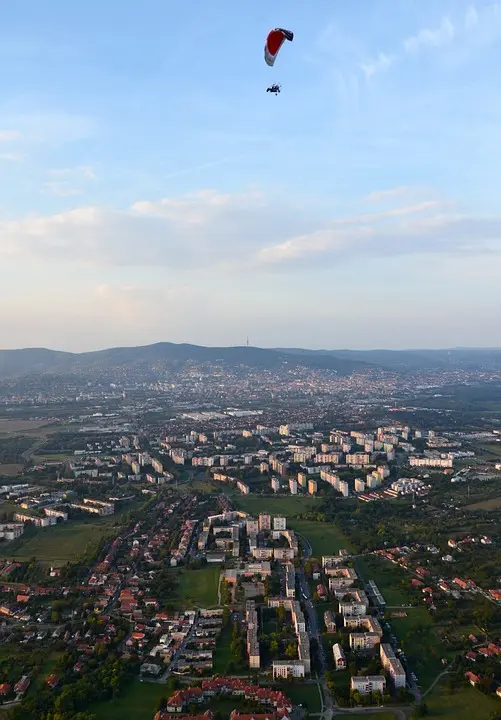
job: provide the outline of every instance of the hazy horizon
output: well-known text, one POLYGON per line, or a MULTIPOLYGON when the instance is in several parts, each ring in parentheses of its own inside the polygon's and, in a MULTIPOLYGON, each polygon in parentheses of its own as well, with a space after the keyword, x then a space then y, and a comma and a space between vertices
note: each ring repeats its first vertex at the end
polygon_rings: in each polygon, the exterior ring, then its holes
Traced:
POLYGON ((501 216, 499 212, 501 149, 501 103, 496 92, 501 54, 501 3, 459 0, 381 0, 341 3, 318 0, 314 11, 297 0, 246 8, 226 0, 179 3, 151 0, 142 3, 90 0, 84 5, 58 1, 18 0, 5 15, 0 32, 0 264, 4 271, 0 291, 1 344, 10 347, 62 347, 71 351, 156 342, 160 338, 215 346, 243 344, 248 335, 255 346, 325 348, 325 337, 335 337, 338 348, 435 348, 492 346, 501 306, 501 216), (266 33, 276 25, 292 29, 295 41, 284 44, 273 70, 263 60, 266 33), (274 81, 283 84, 278 98, 265 92, 274 81))
MULTIPOLYGON (((286 346, 265 346, 249 343, 249 349, 282 350, 303 350, 320 352, 324 351, 330 353, 343 352, 417 352, 440 351, 444 352, 453 351, 501 351, 501 346, 489 346, 411 347, 399 347, 395 348, 383 347, 331 347, 325 346, 309 347, 293 344, 286 346)), ((246 343, 225 345, 201 345, 188 341, 176 343, 169 340, 160 340, 149 343, 139 344, 128 344, 90 348, 86 348, 82 350, 69 350, 63 347, 51 347, 30 345, 22 347, 0 347, 0 351, 35 350, 46 350, 79 354, 104 351, 119 348, 138 348, 161 344, 169 344, 216 348, 246 347, 246 343)))

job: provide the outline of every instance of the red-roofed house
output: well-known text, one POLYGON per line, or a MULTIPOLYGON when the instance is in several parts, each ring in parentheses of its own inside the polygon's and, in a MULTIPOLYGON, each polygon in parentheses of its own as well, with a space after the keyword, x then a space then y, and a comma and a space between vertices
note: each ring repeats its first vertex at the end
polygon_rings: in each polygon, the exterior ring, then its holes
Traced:
POLYGON ((46 679, 46 683, 50 689, 54 689, 59 683, 59 678, 54 674, 50 674, 46 679))
POLYGON ((470 683, 474 688, 480 681, 480 677, 472 672, 469 671, 465 673, 465 677, 470 683))

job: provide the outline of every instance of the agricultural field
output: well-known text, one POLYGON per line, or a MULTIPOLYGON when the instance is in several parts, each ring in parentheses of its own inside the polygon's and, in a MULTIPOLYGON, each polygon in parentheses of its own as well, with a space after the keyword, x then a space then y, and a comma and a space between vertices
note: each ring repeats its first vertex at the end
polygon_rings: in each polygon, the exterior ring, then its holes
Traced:
POLYGON ((30 420, 14 419, 0 418, 0 435, 8 435, 16 433, 22 433, 26 434, 38 431, 42 428, 47 428, 49 422, 45 420, 30 420))
POLYGON ((351 549, 349 541, 339 527, 329 522, 319 522, 307 520, 300 520, 292 519, 288 525, 299 535, 306 538, 311 545, 313 556, 318 557, 322 555, 337 554, 340 549, 351 549))
POLYGON ((291 518, 299 514, 303 514, 310 511, 314 511, 319 508, 322 501, 322 498, 295 496, 276 497, 258 496, 242 496, 235 499, 235 504, 237 508, 250 514, 257 517, 260 512, 269 513, 275 515, 284 515, 291 518))
POLYGON ((15 476, 21 473, 24 469, 24 465, 20 463, 6 463, 4 464, 0 464, 0 477, 3 476, 10 477, 15 476))
POLYGON ((179 586, 176 593, 179 599, 180 604, 185 608, 201 607, 206 608, 218 605, 218 593, 220 569, 219 565, 214 565, 198 570, 186 570, 181 573, 179 579, 179 586))
MULTIPOLYGON (((497 510, 501 508, 501 496, 500 496, 477 502, 466 507, 465 509, 469 511, 492 511, 497 510)), ((501 475, 500 478, 501 481, 501 475)))

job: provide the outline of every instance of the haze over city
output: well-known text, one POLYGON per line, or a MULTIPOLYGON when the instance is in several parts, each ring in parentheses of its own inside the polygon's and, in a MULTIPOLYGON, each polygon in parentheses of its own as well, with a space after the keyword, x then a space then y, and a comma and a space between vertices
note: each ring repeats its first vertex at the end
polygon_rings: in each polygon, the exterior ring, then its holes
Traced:
POLYGON ((41 346, 77 351, 166 340, 214 345, 244 344, 248 335, 253 345, 329 348, 493 346, 501 302, 499 239, 500 102, 497 91, 500 59, 501 4, 453 0, 387 0, 335 3, 317 0, 314 14, 308 4, 280 0, 251 7, 222 1, 118 3, 19 0, 4 11, 0 33, 0 259, 3 270, 0 294, 2 348, 41 346), (293 29, 295 41, 283 47, 274 68, 265 66, 262 50, 268 29, 277 25, 293 29), (265 92, 272 81, 283 85, 277 98, 265 92))

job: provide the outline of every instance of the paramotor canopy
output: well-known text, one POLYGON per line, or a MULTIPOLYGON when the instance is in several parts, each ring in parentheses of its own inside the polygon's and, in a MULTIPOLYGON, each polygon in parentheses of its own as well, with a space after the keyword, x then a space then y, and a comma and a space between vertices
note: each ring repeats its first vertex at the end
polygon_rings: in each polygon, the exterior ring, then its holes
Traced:
POLYGON ((283 44, 287 40, 292 42, 294 37, 293 32, 280 28, 275 28, 268 34, 264 50, 265 63, 272 68, 283 44))

